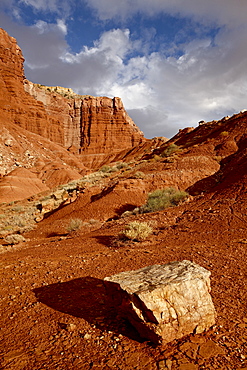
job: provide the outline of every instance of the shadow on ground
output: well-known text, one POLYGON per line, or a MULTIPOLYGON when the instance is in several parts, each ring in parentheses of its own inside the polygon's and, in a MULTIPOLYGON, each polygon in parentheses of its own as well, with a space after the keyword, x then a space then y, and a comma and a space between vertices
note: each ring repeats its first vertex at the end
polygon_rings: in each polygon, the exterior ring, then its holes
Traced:
POLYGON ((53 284, 37 288, 33 290, 38 301, 50 307, 55 310, 77 317, 82 318, 91 324, 102 330, 112 331, 117 334, 121 334, 139 342, 143 342, 135 328, 126 320, 122 317, 119 307, 120 303, 119 291, 115 284, 91 277, 83 277, 66 282, 53 284))

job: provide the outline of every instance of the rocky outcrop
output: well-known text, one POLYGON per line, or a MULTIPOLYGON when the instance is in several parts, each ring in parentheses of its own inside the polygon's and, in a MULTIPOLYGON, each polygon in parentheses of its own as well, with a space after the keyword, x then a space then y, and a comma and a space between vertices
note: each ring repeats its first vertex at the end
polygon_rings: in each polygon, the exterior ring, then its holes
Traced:
POLYGON ((64 147, 74 154, 79 155, 81 160, 87 165, 97 167, 104 163, 108 155, 116 154, 124 150, 129 150, 135 146, 146 141, 142 133, 127 114, 120 98, 95 97, 87 95, 83 96, 77 95, 70 89, 59 87, 47 87, 33 83, 25 79, 23 67, 24 58, 21 51, 14 38, 10 37, 4 30, 0 28, 0 65, 1 71, 0 82, 1 86, 0 93, 0 109, 1 117, 0 124, 3 125, 7 122, 12 122, 29 131, 42 136, 64 147))
POLYGON ((30 131, 57 142, 62 142, 63 133, 59 123, 58 117, 46 115, 47 114, 42 103, 36 100, 24 91, 24 87, 23 83, 25 79, 23 65, 24 59, 21 50, 17 44, 15 39, 11 37, 2 29, 0 29, 0 66, 1 70, 0 81, 0 124, 4 126, 8 123, 13 123, 30 131))
POLYGON ((191 333, 201 333, 210 328, 215 322, 216 315, 210 294, 210 272, 198 265, 189 261, 185 260, 181 262, 173 262, 166 265, 155 265, 147 267, 134 271, 123 272, 113 276, 105 278, 106 287, 111 295, 112 286, 115 288, 114 298, 123 314, 136 328, 142 337, 157 343, 161 341, 164 343, 168 343, 176 339, 179 339, 191 333), (113 283, 113 285, 107 283, 109 282, 113 283))
POLYGON ((95 97, 87 95, 83 96, 75 94, 72 89, 68 89, 60 87, 48 87, 32 83, 26 79, 24 85, 25 91, 44 104, 45 110, 48 115, 59 117, 61 127, 63 134, 62 141, 60 144, 77 154, 81 155, 85 164, 90 167, 95 167, 104 162, 105 155, 119 152, 124 149, 130 149, 135 146, 145 142, 143 134, 134 123, 125 110, 120 98, 95 97))

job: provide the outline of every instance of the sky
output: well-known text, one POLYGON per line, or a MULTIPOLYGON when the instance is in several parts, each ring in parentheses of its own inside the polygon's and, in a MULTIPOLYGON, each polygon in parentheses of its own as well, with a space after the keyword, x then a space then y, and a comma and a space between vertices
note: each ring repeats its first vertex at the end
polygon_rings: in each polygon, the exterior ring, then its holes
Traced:
POLYGON ((184 127, 196 127, 200 120, 209 121, 239 112, 247 107, 247 0, 241 0, 7 0, 0 0, 0 27, 16 38, 25 58, 25 75, 32 82, 50 86, 71 87, 77 94, 99 96, 120 97, 128 113, 147 138, 159 136, 171 137, 184 127))

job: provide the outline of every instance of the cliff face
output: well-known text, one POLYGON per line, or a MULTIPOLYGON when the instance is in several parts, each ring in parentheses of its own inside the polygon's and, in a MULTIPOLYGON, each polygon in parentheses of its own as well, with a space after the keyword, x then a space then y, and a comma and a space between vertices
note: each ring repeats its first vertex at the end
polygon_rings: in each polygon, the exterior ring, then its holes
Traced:
POLYGON ((63 134, 63 138, 61 144, 76 154, 102 156, 102 154, 116 153, 124 149, 129 149, 145 141, 142 133, 127 114, 120 98, 95 97, 87 95, 83 96, 76 94, 70 89, 58 87, 48 87, 32 83, 26 79, 24 82, 24 89, 37 100, 43 103, 45 110, 49 116, 54 116, 59 117, 61 127, 63 134))
POLYGON ((0 107, 1 121, 4 125, 6 121, 14 123, 31 132, 42 136, 64 147, 74 154, 79 155, 81 160, 89 167, 100 166, 110 154, 113 155, 146 141, 142 133, 127 114, 120 99, 115 98, 84 96, 77 95, 70 89, 55 87, 47 87, 33 83, 25 79, 23 67, 24 59, 15 39, 9 36, 4 30, 0 29, 0 107))
POLYGON ((62 127, 60 126, 58 117, 48 115, 42 103, 36 100, 24 91, 24 74, 23 65, 24 59, 21 51, 14 38, 9 36, 3 29, 0 29, 0 122, 5 128, 8 123, 15 123, 21 127, 58 143, 62 143, 63 137, 62 127))

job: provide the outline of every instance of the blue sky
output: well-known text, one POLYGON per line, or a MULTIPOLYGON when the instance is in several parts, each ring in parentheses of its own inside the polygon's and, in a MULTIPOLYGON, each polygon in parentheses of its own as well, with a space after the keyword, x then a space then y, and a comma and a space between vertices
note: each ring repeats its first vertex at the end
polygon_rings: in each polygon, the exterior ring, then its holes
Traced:
POLYGON ((0 26, 16 39, 22 49, 25 59, 25 74, 29 80, 46 85, 70 87, 77 93, 111 97, 118 96, 122 99, 127 111, 148 138, 159 136, 172 137, 181 127, 196 126, 198 121, 218 119, 247 108, 247 20, 247 0, 82 0, 0 0, 0 26))

